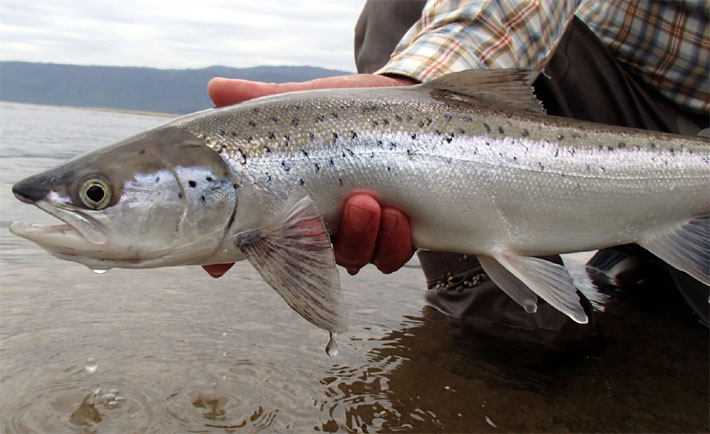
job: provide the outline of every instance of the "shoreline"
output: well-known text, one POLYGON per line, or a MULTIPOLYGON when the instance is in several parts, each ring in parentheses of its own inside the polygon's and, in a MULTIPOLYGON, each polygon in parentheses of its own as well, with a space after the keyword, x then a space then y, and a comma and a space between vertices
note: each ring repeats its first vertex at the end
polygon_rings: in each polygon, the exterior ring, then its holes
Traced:
POLYGON ((175 118, 181 116, 181 114, 138 110, 102 107, 77 106, 65 105, 44 104, 36 103, 23 102, 0 100, 0 103, 22 104, 25 105, 42 106, 57 107, 93 111, 109 112, 129 114, 160 117, 171 118, 175 118))

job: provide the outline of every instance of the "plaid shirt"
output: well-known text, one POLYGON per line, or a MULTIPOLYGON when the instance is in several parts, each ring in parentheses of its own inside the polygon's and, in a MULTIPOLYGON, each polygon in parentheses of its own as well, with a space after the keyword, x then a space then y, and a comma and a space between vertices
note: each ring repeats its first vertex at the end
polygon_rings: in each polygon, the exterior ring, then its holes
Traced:
POLYGON ((421 19, 404 35, 388 63, 376 73, 405 75, 423 81, 454 71, 479 68, 516 68, 543 69, 575 14, 590 27, 618 60, 677 104, 697 112, 710 113, 710 43, 709 34, 710 2, 703 0, 684 1, 554 0, 430 0, 424 8, 421 19))

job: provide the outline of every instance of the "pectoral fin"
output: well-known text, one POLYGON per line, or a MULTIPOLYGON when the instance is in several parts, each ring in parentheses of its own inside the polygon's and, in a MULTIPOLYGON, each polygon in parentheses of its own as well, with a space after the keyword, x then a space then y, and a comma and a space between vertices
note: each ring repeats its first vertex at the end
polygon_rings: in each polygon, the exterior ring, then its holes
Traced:
POLYGON ((647 239, 639 240, 638 244, 674 267, 689 274, 706 285, 710 285, 710 217, 706 215, 691 219, 686 223, 670 228, 647 239))
POLYGON ((279 219, 273 224, 263 228, 249 230, 236 235, 234 242, 267 283, 275 289, 292 309, 316 326, 332 332, 341 333, 347 330, 347 315, 332 246, 322 218, 318 212, 310 197, 305 197, 294 205, 279 219))
POLYGON ((511 255, 498 255, 481 261, 484 269, 498 286, 524 307, 529 303, 529 297, 522 288, 522 284, 557 309, 568 316, 576 322, 586 324, 588 319, 580 303, 572 278, 565 267, 540 258, 511 255))

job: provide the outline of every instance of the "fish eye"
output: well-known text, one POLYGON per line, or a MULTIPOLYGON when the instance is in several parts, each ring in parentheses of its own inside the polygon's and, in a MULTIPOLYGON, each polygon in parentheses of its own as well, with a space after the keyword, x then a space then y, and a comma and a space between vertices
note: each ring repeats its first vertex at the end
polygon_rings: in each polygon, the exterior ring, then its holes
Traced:
POLYGON ((111 191, 107 181, 99 177, 92 177, 82 182, 79 192, 79 196, 83 204, 88 208, 98 210, 105 208, 109 203, 111 199, 111 191))

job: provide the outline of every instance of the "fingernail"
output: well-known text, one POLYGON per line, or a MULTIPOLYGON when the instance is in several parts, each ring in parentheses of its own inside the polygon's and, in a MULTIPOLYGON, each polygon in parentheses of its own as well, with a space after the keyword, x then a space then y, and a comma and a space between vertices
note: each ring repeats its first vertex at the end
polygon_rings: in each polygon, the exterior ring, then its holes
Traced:
POLYGON ((385 209, 382 216, 381 221, 381 231, 388 235, 393 233, 397 227, 398 223, 398 218, 395 210, 385 209))
POLYGON ((347 272, 352 276, 356 275, 359 271, 359 269, 355 268, 347 268, 347 272))
POLYGON ((360 230, 364 230, 368 228, 368 226, 372 220, 373 216, 372 212, 358 206, 350 204, 348 207, 348 222, 353 229, 360 230))

